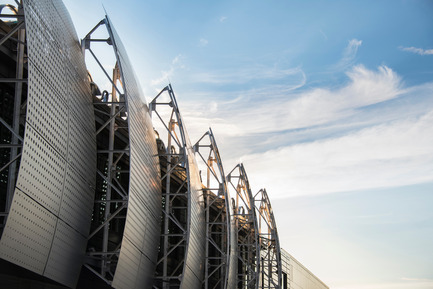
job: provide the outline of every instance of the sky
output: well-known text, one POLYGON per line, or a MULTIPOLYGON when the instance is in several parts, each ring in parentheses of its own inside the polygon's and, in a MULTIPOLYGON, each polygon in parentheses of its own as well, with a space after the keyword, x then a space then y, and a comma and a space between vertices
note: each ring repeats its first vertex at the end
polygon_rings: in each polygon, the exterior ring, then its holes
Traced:
POLYGON ((253 192, 265 187, 270 197, 276 219, 281 245, 332 289, 433 289, 433 2, 417 0, 313 1, 239 1, 200 1, 148 0, 102 1, 64 0, 80 37, 84 37, 104 16, 105 8, 127 50, 148 102, 163 88, 171 82, 192 142, 196 141, 210 126, 214 132, 226 171, 230 171, 239 161, 244 163, 253 192))

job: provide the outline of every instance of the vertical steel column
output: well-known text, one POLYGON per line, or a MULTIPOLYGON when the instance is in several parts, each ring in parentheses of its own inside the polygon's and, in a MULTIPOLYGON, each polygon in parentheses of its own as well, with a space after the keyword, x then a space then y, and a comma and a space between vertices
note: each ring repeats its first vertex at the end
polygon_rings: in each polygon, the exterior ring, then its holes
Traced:
MULTIPOLYGON (((210 194, 207 190, 206 192, 205 199, 205 213, 206 229, 206 233, 205 238, 206 236, 205 249, 205 258, 208 259, 209 257, 209 253, 210 227, 210 208, 211 204, 210 201, 210 194)), ((209 287, 209 266, 210 268, 209 260, 205 260, 205 272, 204 289, 208 289, 209 287)), ((209 166, 211 165, 211 161, 212 160, 208 159, 207 164, 207 170, 206 187, 210 189, 210 170, 209 166)))
MULTIPOLYGON (((25 38, 25 27, 18 30, 17 54, 16 71, 16 79, 18 80, 15 84, 15 93, 14 102, 13 121, 12 126, 14 133, 12 134, 12 138, 11 145, 18 145, 18 138, 15 136, 19 134, 21 103, 23 82, 19 80, 23 80, 24 62, 25 38)), ((9 212, 10 206, 11 205, 15 187, 16 180, 17 166, 17 161, 10 163, 8 177, 8 183, 6 203, 6 212, 9 212)), ((13 146, 10 152, 10 161, 14 160, 17 156, 18 148, 13 146)), ((21 4, 18 8, 18 15, 24 16, 24 10, 21 4)))
MULTIPOLYGON (((128 136, 123 137, 115 133, 118 128, 116 122, 125 122, 120 117, 121 112, 126 112, 126 104, 118 100, 122 97, 124 88, 122 83, 119 65, 116 61, 111 78, 97 57, 91 49, 90 44, 93 42, 101 42, 112 45, 110 37, 103 39, 91 39, 92 33, 96 31, 99 27, 106 24, 105 19, 99 22, 85 37, 82 41, 81 46, 83 51, 88 50, 95 60, 104 74, 111 83, 111 101, 107 95, 106 99, 102 99, 94 102, 95 110, 95 114, 99 116, 96 121, 102 124, 96 132, 97 138, 104 135, 105 139, 101 140, 102 146, 98 148, 97 154, 106 155, 106 159, 102 157, 101 159, 106 161, 107 170, 106 174, 97 169, 98 176, 106 186, 106 192, 102 194, 100 199, 95 199, 95 204, 99 204, 104 209, 103 216, 103 220, 98 220, 97 228, 93 229, 89 235, 88 242, 99 249, 95 250, 94 246, 88 249, 84 266, 111 286, 117 263, 121 246, 121 242, 110 244, 110 233, 113 228, 112 223, 115 218, 124 217, 122 214, 128 206, 128 190, 124 189, 117 181, 116 176, 116 168, 118 163, 122 161, 129 162, 129 140, 128 136), (115 148, 116 140, 121 141, 125 145, 123 149, 115 148), (101 110, 97 107, 109 107, 107 113, 104 108, 101 110), (118 82, 122 90, 119 91, 118 82)), ((121 171, 124 173, 129 173, 129 169, 121 171)), ((125 127, 127 134, 128 132, 127 127, 125 127)), ((99 213, 94 211, 95 214, 99 213)))
MULTIPOLYGON (((162 228, 162 234, 161 243, 155 275, 154 288, 197 288, 202 285, 203 273, 203 264, 205 249, 204 242, 200 243, 205 233, 204 223, 194 224, 198 218, 205 219, 205 213, 201 211, 204 201, 202 194, 198 171, 195 162, 195 157, 186 130, 184 126, 172 87, 168 85, 150 102, 149 109, 153 120, 159 119, 162 126, 162 131, 166 132, 168 136, 166 143, 168 147, 164 147, 164 143, 161 138, 159 154, 161 167, 161 181, 167 186, 163 192, 164 205, 163 214, 164 224, 162 228), (162 99, 168 94, 169 101, 162 99)), ((162 135, 161 131, 158 135, 162 135)))
POLYGON ((261 289, 280 289, 282 285, 281 284, 282 273, 281 254, 276 224, 269 198, 265 189, 261 189, 254 197, 254 203, 259 225, 259 240, 261 247, 261 256, 260 272, 262 276, 261 283, 261 289))
MULTIPOLYGON (((108 144, 109 148, 107 164, 107 175, 108 183, 112 183, 113 175, 113 156, 115 133, 115 120, 117 104, 117 98, 116 89, 113 84, 112 89, 112 94, 110 114, 111 121, 109 127, 109 135, 108 144)), ((111 185, 107 184, 106 198, 105 209, 105 221, 109 218, 111 214, 111 185)), ((102 252, 107 254, 108 250, 109 234, 110 224, 111 223, 107 222, 104 227, 103 232, 103 243, 102 252)), ((104 278, 106 276, 107 266, 108 268, 107 261, 108 255, 104 255, 102 262, 101 270, 101 274, 104 278)), ((120 79, 119 70, 117 62, 113 71, 113 79, 114 84, 120 79)))
MULTIPOLYGON (((165 206, 164 211, 165 209, 164 220, 164 237, 163 256, 168 256, 169 252, 169 236, 168 231, 169 233, 170 211, 170 192, 171 188, 170 185, 171 177, 171 173, 172 165, 171 167, 172 155, 171 149, 172 143, 172 132, 174 131, 174 127, 175 123, 172 117, 171 117, 168 124, 168 128, 169 130, 166 150, 167 158, 167 172, 166 179, 165 202, 165 206)), ((168 258, 163 258, 163 276, 168 276, 168 258)), ((163 289, 169 289, 170 285, 170 282, 167 282, 167 280, 163 280, 163 289)))
POLYGON ((238 260, 240 263, 239 270, 237 275, 236 286, 243 289, 258 289, 260 281, 259 279, 260 265, 260 247, 258 229, 258 221, 254 205, 254 200, 246 173, 243 164, 239 164, 228 174, 227 179, 236 193, 234 214, 233 218, 237 224, 237 230, 238 238, 237 242, 238 250, 238 260))
POLYGON ((231 236, 230 207, 227 183, 219 153, 214 136, 210 128, 199 140, 194 146, 195 153, 206 167, 206 181, 203 190, 205 197, 206 238, 205 247, 206 251, 205 260, 205 277, 203 281, 203 288, 207 289, 210 288, 227 288, 229 268, 230 264, 229 251, 229 245, 231 236), (217 211, 217 215, 211 215, 211 210, 217 211), (214 255, 211 256, 211 249, 213 249, 214 255), (209 139, 209 143, 204 140, 209 139))
MULTIPOLYGON (((149 109, 152 117, 157 116, 166 130, 167 134, 167 144, 161 158, 166 158, 166 172, 161 174, 161 179, 165 184, 165 190, 162 195, 164 201, 163 218, 164 222, 162 236, 162 242, 157 263, 159 267, 155 273, 155 283, 154 288, 161 288, 166 289, 179 287, 182 281, 183 276, 178 274, 184 271, 187 243, 188 225, 189 219, 187 219, 185 224, 179 219, 180 215, 179 210, 184 210, 185 215, 189 214, 188 210, 190 202, 189 196, 190 194, 189 190, 188 161, 185 137, 179 112, 171 86, 169 85, 164 88, 152 101, 149 105, 149 109), (160 102, 160 97, 166 91, 170 99, 169 102, 160 102), (183 199, 188 204, 184 207, 175 204, 179 199, 181 203, 183 199), (173 186, 176 181, 179 188, 173 186), (157 109, 162 106, 168 109, 157 109), (168 116, 168 121, 162 118, 168 116), (183 252, 183 256, 177 256, 183 252), (175 263, 174 258, 178 258, 175 263)), ((164 162, 160 162, 162 167, 164 162)))

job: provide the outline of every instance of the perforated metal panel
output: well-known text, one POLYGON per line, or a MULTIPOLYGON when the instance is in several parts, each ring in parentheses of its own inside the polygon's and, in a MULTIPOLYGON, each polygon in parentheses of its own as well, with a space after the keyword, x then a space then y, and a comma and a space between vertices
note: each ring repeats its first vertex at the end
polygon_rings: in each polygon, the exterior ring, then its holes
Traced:
POLYGON ((132 66, 127 56, 126 51, 118 36, 107 16, 106 23, 116 54, 121 74, 128 111, 128 122, 130 142, 130 177, 128 209, 123 239, 118 262, 112 285, 116 288, 145 288, 152 283, 153 274, 156 264, 159 242, 161 215, 161 188, 159 172, 159 162, 155 136, 147 105, 143 102, 144 98, 133 71, 132 66))
POLYGON ((83 235, 71 229, 71 227, 60 219, 58 219, 50 253, 50 254, 44 273, 45 276, 54 280, 61 280, 61 283, 65 284, 74 288, 80 273, 83 255, 82 252, 86 249, 87 239, 83 235))
POLYGON ((205 235, 205 221, 202 190, 198 167, 195 159, 195 155, 188 136, 186 133, 189 172, 190 200, 190 215, 189 234, 187 238, 187 251, 183 279, 181 284, 181 288, 189 289, 192 288, 201 288, 203 277, 203 264, 205 257, 205 242, 207 242, 205 235))
POLYGON ((96 172, 96 154, 95 123, 90 88, 81 48, 72 23, 67 11, 62 2, 58 0, 24 0, 28 61, 28 89, 26 125, 22 158, 12 205, 0 244, 0 257, 70 287, 74 287, 78 279, 90 224, 96 172))
POLYGON ((3 233, 0 245, 0 256, 4 259, 39 274, 43 274, 47 260, 51 247, 52 240, 54 235, 57 220, 55 216, 48 211, 43 206, 38 206, 36 202, 18 189, 16 189, 14 195, 6 226, 3 233))
POLYGON ((239 255, 237 244, 238 235, 237 228, 237 224, 236 220, 233 216, 233 208, 230 204, 231 219, 230 234, 230 254, 229 258, 230 258, 229 264, 230 264, 228 275, 228 280, 226 289, 227 288, 236 288, 237 277, 238 267, 238 253, 239 255))

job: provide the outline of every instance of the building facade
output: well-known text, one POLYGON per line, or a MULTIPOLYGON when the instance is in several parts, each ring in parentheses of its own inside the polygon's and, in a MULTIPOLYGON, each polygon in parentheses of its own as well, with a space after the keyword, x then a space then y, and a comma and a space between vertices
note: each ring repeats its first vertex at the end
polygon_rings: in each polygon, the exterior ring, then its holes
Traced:
POLYGON ((108 17, 101 19, 80 42, 65 6, 60 0, 23 0, 17 5, 0 5, 0 27, 3 36, 0 42, 0 138, 1 177, 0 190, 0 288, 54 288, 218 288, 222 289, 241 288, 328 288, 297 261, 280 248, 276 223, 266 190, 252 193, 244 166, 240 163, 226 176, 212 129, 208 131, 195 143, 190 141, 172 86, 168 85, 147 105, 122 42, 108 17), (94 60, 111 85, 107 87, 98 87, 86 67, 88 57, 94 60), (110 50, 113 55, 112 71, 106 71, 95 46, 110 50))
POLYGON ((329 289, 329 287, 318 278, 285 250, 283 248, 281 251, 282 267, 282 289, 303 289, 307 288, 318 289, 329 289))

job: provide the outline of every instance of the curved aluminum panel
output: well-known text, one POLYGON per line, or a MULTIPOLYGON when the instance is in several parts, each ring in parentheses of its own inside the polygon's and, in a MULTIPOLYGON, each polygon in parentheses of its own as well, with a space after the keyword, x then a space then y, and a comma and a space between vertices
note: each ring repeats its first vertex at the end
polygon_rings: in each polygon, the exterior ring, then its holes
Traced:
POLYGON ((238 259, 237 240, 238 237, 236 224, 233 217, 234 215, 234 207, 231 200, 226 177, 224 173, 224 169, 215 138, 211 129, 209 131, 210 145, 214 153, 220 175, 222 181, 224 198, 226 210, 227 225, 227 249, 226 270, 224 278, 224 288, 228 289, 232 288, 236 288, 236 279, 238 263, 237 262, 238 259))
POLYGON ((201 157, 195 158, 200 161, 200 158, 207 167, 206 179, 202 181, 204 189, 207 193, 204 196, 205 209, 206 233, 207 244, 205 252, 207 255, 205 256, 206 260, 204 266, 205 271, 203 288, 214 288, 215 284, 220 288, 235 288, 228 284, 229 276, 236 273, 236 266, 230 266, 235 262, 231 260, 237 256, 230 256, 232 243, 236 247, 236 239, 233 239, 236 235, 233 230, 230 217, 232 212, 227 182, 217 144, 211 128, 199 140, 194 146, 196 153, 201 157), (225 212, 219 218, 211 217, 211 207, 222 205, 225 212), (219 234, 216 240, 213 235, 216 231, 215 226, 222 229, 222 235, 219 234), (204 155, 200 152, 201 148, 207 148, 204 155), (209 248, 215 248, 219 253, 211 252, 209 248), (209 143, 202 141, 208 136, 209 143), (218 165, 216 170, 212 164, 218 165))
POLYGON ((238 238, 237 225, 235 218, 233 217, 234 209, 234 204, 233 206, 231 202, 230 206, 230 216, 231 216, 230 220, 231 224, 230 229, 230 243, 229 264, 227 285, 226 288, 228 289, 232 288, 236 288, 237 279, 238 265, 238 251, 237 242, 238 238))
MULTIPOLYGON (((162 272, 157 272, 156 278, 166 282, 176 279, 175 283, 176 288, 201 288, 203 280, 203 263, 205 256, 205 246, 206 238, 202 238, 206 233, 202 186, 196 161, 194 148, 191 145, 190 140, 183 122, 171 85, 168 85, 153 99, 150 105, 152 111, 155 111, 167 130, 168 134, 167 147, 168 145, 167 157, 176 156, 175 168, 177 165, 181 171, 187 175, 181 177, 184 182, 181 186, 187 185, 187 190, 182 192, 182 197, 186 197, 186 206, 181 206, 186 215, 178 216, 184 220, 176 226, 182 229, 182 233, 181 240, 176 244, 170 244, 174 246, 170 252, 167 251, 168 247, 165 244, 161 245, 163 254, 160 260, 166 266, 170 253, 178 248, 183 247, 179 254, 184 257, 180 257, 178 262, 173 269, 177 272, 181 270, 182 274, 176 273, 169 273, 166 267, 162 269, 162 272), (167 125, 156 109, 160 105, 168 105, 171 115, 167 125), (157 100, 164 92, 168 92, 170 98, 170 102, 159 103, 157 100)), ((164 243, 172 236, 165 226, 164 229, 165 238, 164 243)), ((165 175, 168 186, 171 184, 171 172, 165 175)), ((168 225, 167 217, 175 212, 172 210, 166 214, 165 225, 168 225)), ((170 209, 171 201, 167 201, 166 209, 170 209)), ((175 259, 170 259, 171 263, 174 263, 175 259)), ((176 215, 171 217, 177 219, 176 215)))
POLYGON ((227 175, 227 180, 236 192, 236 199, 232 199, 234 214, 232 214, 232 225, 235 229, 236 243, 232 242, 231 254, 237 256, 237 260, 232 262, 237 262, 237 273, 229 275, 229 286, 248 288, 249 289, 259 289, 259 280, 260 264, 259 260, 260 256, 260 249, 259 238, 258 221, 254 204, 254 200, 244 166, 241 162, 227 175))
POLYGON ((180 288, 189 289, 195 288, 199 289, 202 285, 203 275, 203 263, 205 256, 205 245, 206 239, 203 237, 205 233, 205 220, 203 204, 203 199, 201 183, 199 172, 195 158, 194 151, 190 143, 188 136, 186 134, 187 143, 188 165, 189 180, 188 184, 190 192, 189 197, 189 216, 187 242, 187 250, 183 278, 180 288))
POLYGON ((209 135, 212 149, 214 150, 217 163, 223 185, 224 200, 225 202, 226 212, 227 240, 227 247, 226 270, 224 280, 224 289, 232 288, 230 281, 231 281, 230 276, 236 274, 237 262, 233 260, 237 255, 232 256, 230 255, 232 250, 231 247, 236 244, 237 236, 235 232, 235 228, 231 220, 231 217, 233 214, 227 182, 223 167, 221 158, 216 142, 215 138, 211 129, 209 135))
POLYGON ((260 275, 261 273, 260 284, 261 288, 274 288, 278 289, 281 288, 281 276, 282 272, 281 255, 281 251, 278 234, 276 223, 269 197, 265 189, 261 189, 254 197, 255 206, 257 215, 260 220, 259 223, 259 233, 261 248, 260 252, 261 256, 260 275))
POLYGON ((113 45, 119 66, 127 105, 130 146, 130 176, 128 208, 123 239, 118 262, 112 285, 116 288, 144 288, 153 282, 153 275, 156 265, 159 243, 161 215, 161 191, 159 162, 155 136, 147 105, 143 103, 144 97, 136 79, 133 69, 123 45, 108 17, 106 17, 106 25, 110 36, 113 41, 113 45))
MULTIPOLYGON (((188 177, 188 187, 189 191, 188 198, 189 205, 188 207, 187 238, 185 264, 183 273, 183 277, 180 288, 183 289, 197 289, 201 288, 203 279, 203 262, 205 258, 205 244, 206 240, 202 237, 205 235, 205 217, 204 213, 202 188, 199 171, 195 157, 194 149, 191 144, 187 131, 180 113, 178 111, 178 118, 179 126, 184 135, 184 143, 186 150, 188 161, 187 167, 188 177)), ((173 98, 174 106, 178 108, 177 102, 175 98, 173 98)))
POLYGON ((65 7, 61 1, 46 1, 27 0, 23 3, 25 16, 28 59, 28 90, 26 124, 23 151, 15 192, 4 232, 0 244, 0 257, 11 262, 70 287, 75 287, 80 271, 90 226, 94 193, 96 162, 95 124, 91 94, 83 54, 71 20, 65 7))

